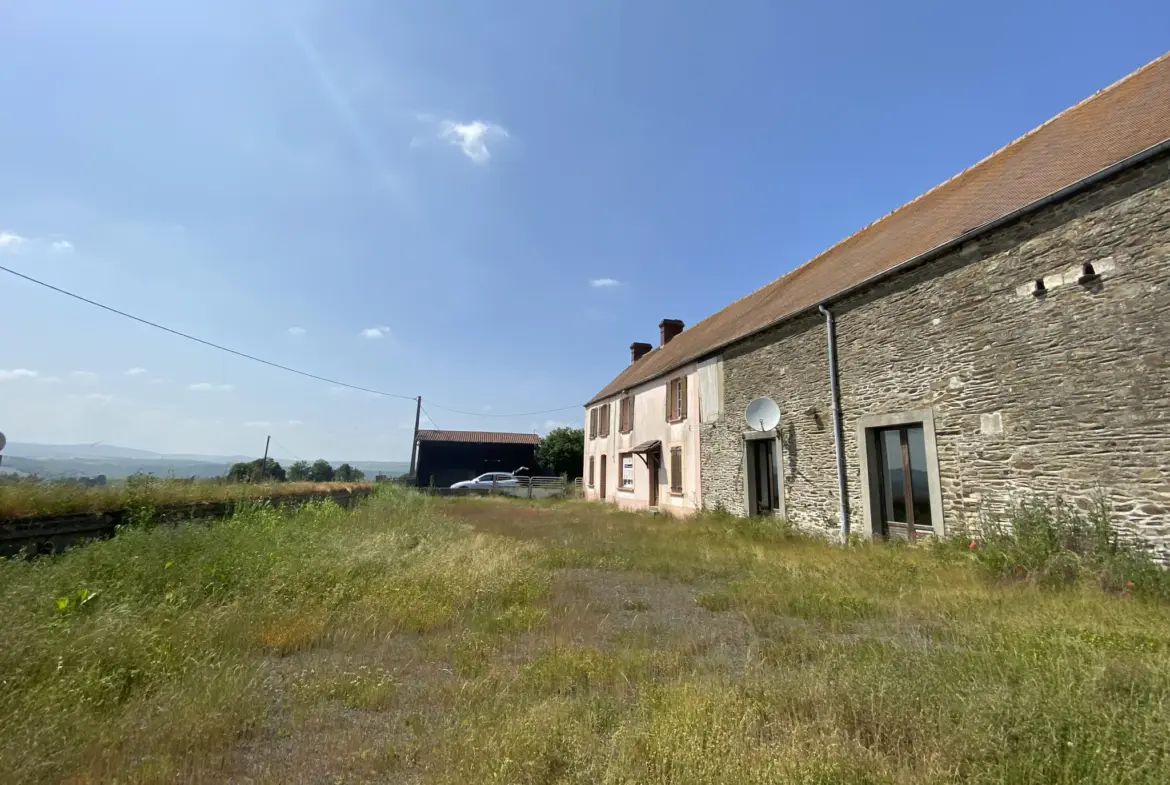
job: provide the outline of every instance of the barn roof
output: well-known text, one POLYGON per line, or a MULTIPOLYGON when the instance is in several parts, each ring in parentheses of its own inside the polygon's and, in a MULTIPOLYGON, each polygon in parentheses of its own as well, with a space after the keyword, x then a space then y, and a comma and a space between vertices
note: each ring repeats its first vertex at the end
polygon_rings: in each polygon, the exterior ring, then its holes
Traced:
POLYGON ((662 375, 808 309, 926 253, 1170 139, 1170 57, 1170 52, 1067 110, 945 182, 848 237, 797 268, 713 314, 627 367, 591 400, 590 404, 662 375))
POLYGON ((439 430, 418 430, 418 442, 447 442, 493 444, 527 444, 536 445, 540 443, 542 437, 531 433, 494 432, 439 430))

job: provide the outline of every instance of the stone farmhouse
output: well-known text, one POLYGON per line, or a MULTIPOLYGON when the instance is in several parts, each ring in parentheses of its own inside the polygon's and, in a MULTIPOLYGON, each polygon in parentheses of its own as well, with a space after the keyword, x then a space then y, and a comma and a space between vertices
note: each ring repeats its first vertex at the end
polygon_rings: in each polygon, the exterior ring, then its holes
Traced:
POLYGON ((666 319, 658 348, 634 343, 630 364, 586 405, 586 497, 680 513, 719 506, 739 515, 774 514, 825 532, 904 537, 948 533, 1033 495, 1056 496, 1084 508, 1104 494, 1120 527, 1167 559, 1170 552, 1170 63, 1169 53, 1068 110, 797 268, 691 327, 666 319), (763 396, 779 404, 779 424, 765 431, 745 423, 745 406, 763 396))

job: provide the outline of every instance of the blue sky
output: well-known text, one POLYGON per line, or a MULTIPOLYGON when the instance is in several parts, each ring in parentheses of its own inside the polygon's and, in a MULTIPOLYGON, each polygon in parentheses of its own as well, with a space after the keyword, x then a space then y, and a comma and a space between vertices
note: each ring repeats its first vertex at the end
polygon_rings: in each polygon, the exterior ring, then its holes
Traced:
MULTIPOLYGON (((138 0, 105 3, 11 0, 0 6, 0 263, 170 327, 325 376, 409 396, 419 394, 440 427, 530 431, 581 420, 581 410, 513 417, 482 416, 550 409, 582 403, 625 366, 631 341, 655 341, 660 318, 702 319, 1165 51, 1170 5, 1161 2, 905 3, 638 0, 546 2, 138 0)), ((169 452, 254 453, 271 432, 284 454, 392 461, 407 458, 413 403, 339 390, 176 339, 0 273, 0 428, 14 441, 114 443, 169 452)))

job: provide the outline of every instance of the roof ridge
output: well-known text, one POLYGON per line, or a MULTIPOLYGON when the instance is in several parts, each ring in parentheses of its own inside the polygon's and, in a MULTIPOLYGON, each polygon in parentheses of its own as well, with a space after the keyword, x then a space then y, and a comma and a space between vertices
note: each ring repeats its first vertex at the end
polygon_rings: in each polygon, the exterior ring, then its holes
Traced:
POLYGON ((1091 103, 1130 80, 1170 58, 1170 50, 1162 55, 1100 89, 1001 147, 914 198, 865 225, 815 255, 799 265, 727 304, 722 308, 704 318, 688 329, 694 329, 731 307, 748 299, 784 279, 793 277, 838 248, 847 244, 855 238, 933 194, 952 184, 988 162, 1000 156, 1010 149, 1017 146, 1060 119, 1091 103))

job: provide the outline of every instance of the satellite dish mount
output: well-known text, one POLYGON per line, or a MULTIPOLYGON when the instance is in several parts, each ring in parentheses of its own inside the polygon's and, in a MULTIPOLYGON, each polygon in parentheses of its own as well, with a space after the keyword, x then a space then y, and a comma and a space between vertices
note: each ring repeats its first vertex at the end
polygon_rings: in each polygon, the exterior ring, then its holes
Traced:
POLYGON ((777 403, 768 397, 761 397, 749 402, 745 412, 745 419, 749 428, 761 432, 773 430, 780 424, 780 409, 777 403))

